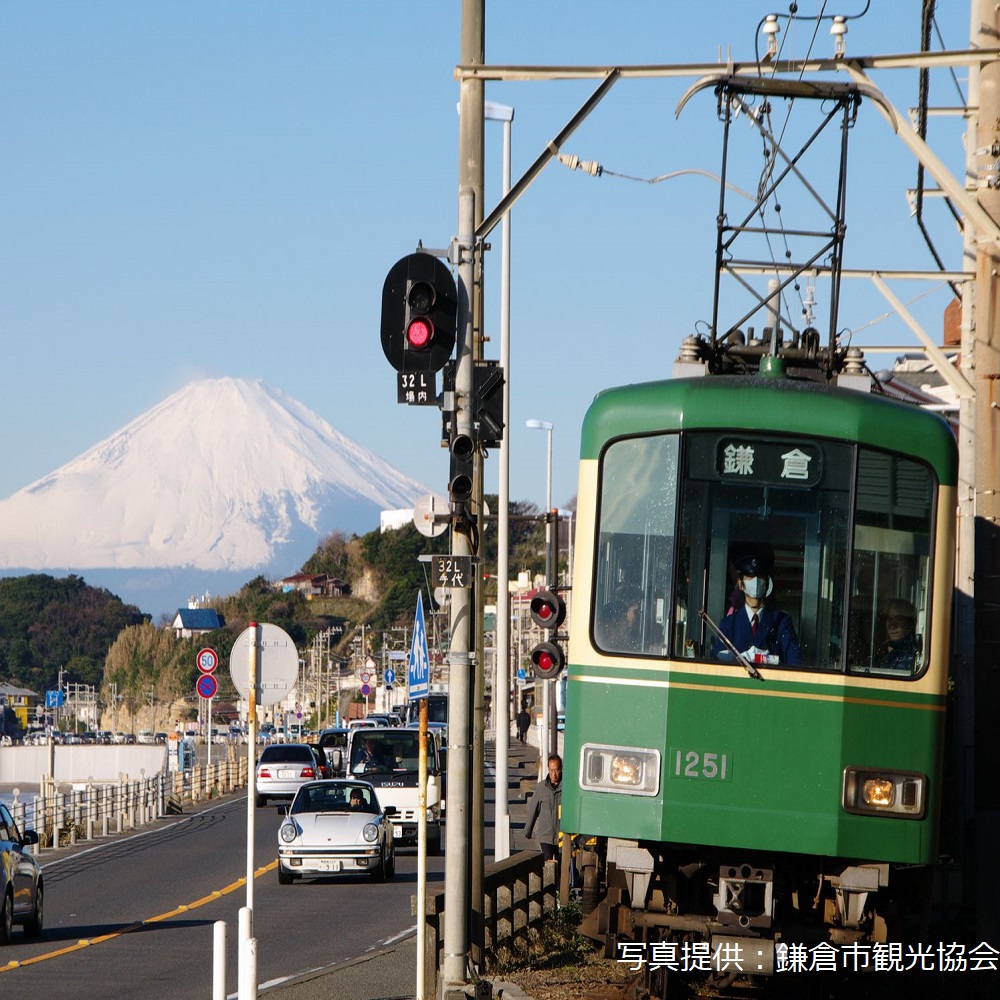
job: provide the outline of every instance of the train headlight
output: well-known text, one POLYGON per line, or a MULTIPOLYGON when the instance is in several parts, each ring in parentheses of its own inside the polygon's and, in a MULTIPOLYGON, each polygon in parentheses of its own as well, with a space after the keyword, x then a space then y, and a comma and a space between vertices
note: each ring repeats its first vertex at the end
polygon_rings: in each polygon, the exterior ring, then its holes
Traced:
POLYGON ((864 815, 874 815, 898 818, 921 819, 926 814, 927 780, 925 775, 915 772, 853 767, 847 767, 844 772, 843 793, 843 808, 850 813, 864 815))
POLYGON ((867 778, 861 784, 861 798, 866 805, 873 807, 891 807, 894 801, 894 786, 891 780, 886 778, 867 778))
POLYGON ((649 796, 656 795, 658 791, 660 770, 660 753, 651 749, 591 744, 585 744, 582 749, 580 779, 581 787, 591 790, 649 796))

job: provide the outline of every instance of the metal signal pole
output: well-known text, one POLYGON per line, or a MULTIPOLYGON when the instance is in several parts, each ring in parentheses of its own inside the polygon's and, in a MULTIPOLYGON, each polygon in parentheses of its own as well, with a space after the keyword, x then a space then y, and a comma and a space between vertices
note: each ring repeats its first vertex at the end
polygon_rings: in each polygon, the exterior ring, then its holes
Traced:
MULTIPOLYGON (((472 615, 476 605, 474 589, 453 589, 451 611, 451 646, 449 654, 449 788, 446 839, 444 952, 441 971, 441 996, 445 999, 463 997, 468 980, 470 911, 470 812, 472 669, 474 652, 471 645, 472 615)), ((458 317, 456 355, 454 420, 457 433, 473 437, 474 349, 474 304, 477 248, 475 235, 484 185, 484 81, 464 78, 460 83, 459 204, 457 251, 458 277, 458 317)), ((483 65, 485 56, 485 0, 462 0, 461 63, 483 65)), ((468 524, 456 517, 452 525, 451 552, 458 556, 473 556, 468 524)))

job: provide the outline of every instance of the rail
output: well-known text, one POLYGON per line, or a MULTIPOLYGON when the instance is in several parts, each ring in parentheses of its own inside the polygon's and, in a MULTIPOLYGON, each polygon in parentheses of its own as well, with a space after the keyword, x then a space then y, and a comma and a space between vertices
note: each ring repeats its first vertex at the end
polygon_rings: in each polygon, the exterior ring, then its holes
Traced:
MULTIPOLYGON (((538 926, 544 917, 555 910, 558 896, 557 867, 555 862, 545 862, 541 854, 534 851, 523 851, 503 861, 487 865, 484 874, 481 926, 473 929, 472 961, 483 968, 487 956, 496 955, 500 948, 513 947, 528 940, 531 931, 538 926)), ((437 995, 437 975, 443 958, 445 889, 427 893, 424 918, 426 931, 424 961, 427 995, 437 995)), ((411 899, 415 907, 416 895, 411 899)))
POLYGON ((232 792, 248 783, 247 757, 234 760, 222 760, 210 765, 200 765, 188 770, 131 779, 125 774, 116 782, 89 782, 75 784, 72 790, 59 791, 51 778, 43 777, 39 792, 26 801, 21 800, 19 791, 15 789, 10 813, 21 830, 34 829, 40 839, 34 850, 38 856, 44 851, 135 830, 168 815, 180 813, 186 803, 195 804, 232 792))

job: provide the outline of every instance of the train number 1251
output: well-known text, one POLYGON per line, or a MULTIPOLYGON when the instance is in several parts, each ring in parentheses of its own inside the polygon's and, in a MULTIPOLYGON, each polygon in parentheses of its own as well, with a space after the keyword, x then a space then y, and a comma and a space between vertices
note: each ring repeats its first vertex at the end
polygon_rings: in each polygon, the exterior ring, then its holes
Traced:
POLYGON ((731 759, 727 753, 707 752, 671 748, 669 752, 672 761, 671 776, 678 777, 730 781, 731 769, 731 759))

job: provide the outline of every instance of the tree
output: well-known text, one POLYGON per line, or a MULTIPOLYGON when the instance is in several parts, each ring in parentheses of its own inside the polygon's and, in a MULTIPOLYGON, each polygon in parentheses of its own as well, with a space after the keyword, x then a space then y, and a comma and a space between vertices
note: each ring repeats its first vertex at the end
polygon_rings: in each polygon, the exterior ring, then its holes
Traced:
POLYGON ((0 580, 0 674, 36 692, 56 687, 60 668, 68 668, 67 680, 98 685, 102 677, 106 652, 121 629, 148 619, 134 605, 127 605, 104 588, 89 587, 81 577, 72 575, 60 580, 42 573, 0 580))

